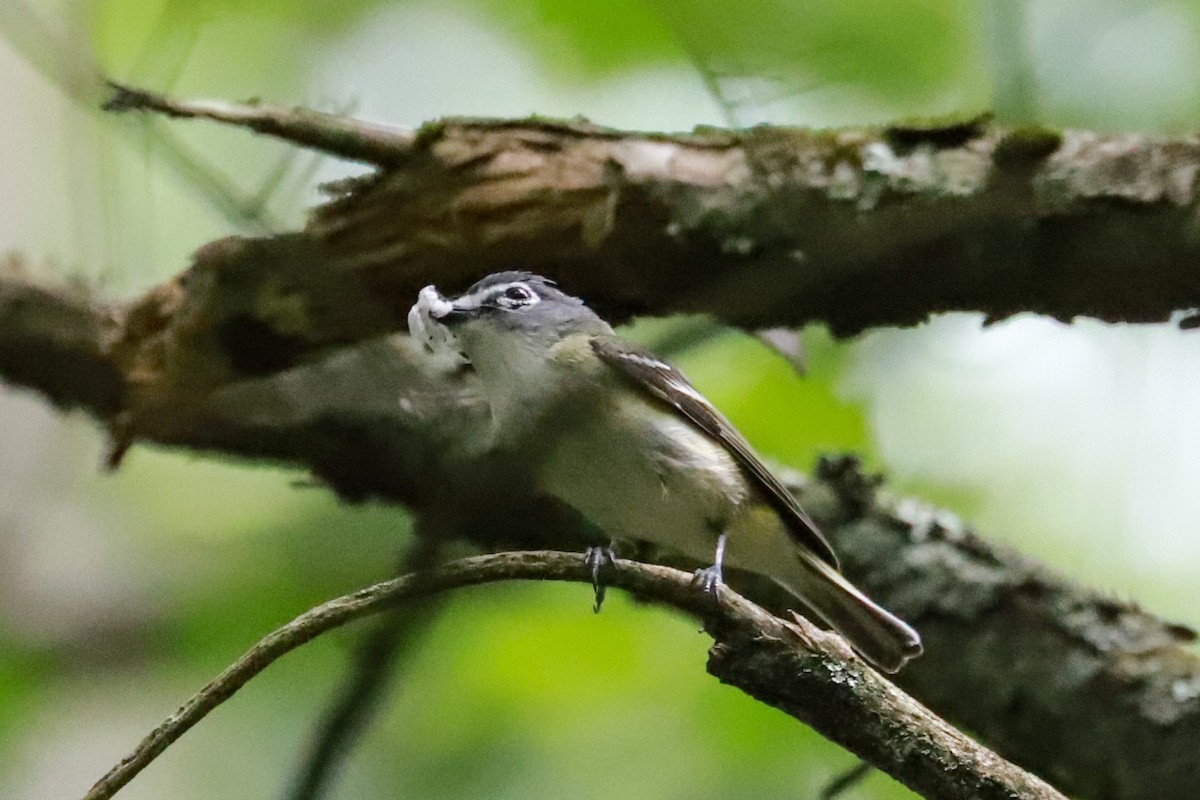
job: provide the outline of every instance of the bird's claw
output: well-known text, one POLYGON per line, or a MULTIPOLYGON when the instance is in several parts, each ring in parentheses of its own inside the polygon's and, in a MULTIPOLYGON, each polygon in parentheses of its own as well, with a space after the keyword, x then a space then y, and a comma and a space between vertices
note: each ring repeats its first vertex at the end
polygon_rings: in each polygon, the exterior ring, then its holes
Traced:
POLYGON ((714 565, 709 567, 696 570, 693 577, 693 584, 699 586, 705 593, 717 598, 720 587, 724 584, 722 568, 718 565, 714 565))
POLYGON ((588 547, 585 551, 585 560, 591 570, 592 585, 594 592, 595 600, 593 608, 594 613, 599 613, 606 595, 606 586, 602 583, 600 574, 602 567, 606 564, 612 564, 616 556, 611 544, 610 546, 602 546, 588 547))

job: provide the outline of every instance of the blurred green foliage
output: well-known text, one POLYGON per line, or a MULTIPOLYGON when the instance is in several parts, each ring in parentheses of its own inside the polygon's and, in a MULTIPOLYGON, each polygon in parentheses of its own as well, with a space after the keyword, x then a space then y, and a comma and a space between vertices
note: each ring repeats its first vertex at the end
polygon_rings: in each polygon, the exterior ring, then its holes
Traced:
MULTIPOLYGON (((989 73, 981 57, 983 32, 977 4, 963 0, 808 0, 751 0, 736 4, 696 0, 614 0, 603 4, 584 0, 461 0, 437 6, 447 15, 478 15, 526 47, 548 73, 573 81, 593 81, 647 67, 678 66, 682 60, 718 79, 754 81, 762 97, 745 98, 751 117, 756 99, 768 104, 771 97, 839 87, 871 95, 881 104, 921 114, 955 85, 973 107, 985 105, 989 73)), ((343 3, 222 0, 109 0, 91 4, 91 28, 107 69, 124 80, 170 82, 181 76, 186 87, 203 80, 240 84, 257 76, 266 77, 272 89, 298 90, 305 73, 282 68, 298 41, 336 37, 389 9, 430 7, 426 3, 358 0, 343 3), (238 58, 194 57, 211 47, 229 52, 235 46, 238 58), (186 74, 180 67, 182 60, 190 60, 186 74)), ((424 79, 435 79, 437 69, 453 70, 470 64, 450 47, 442 64, 430 64, 424 79)))

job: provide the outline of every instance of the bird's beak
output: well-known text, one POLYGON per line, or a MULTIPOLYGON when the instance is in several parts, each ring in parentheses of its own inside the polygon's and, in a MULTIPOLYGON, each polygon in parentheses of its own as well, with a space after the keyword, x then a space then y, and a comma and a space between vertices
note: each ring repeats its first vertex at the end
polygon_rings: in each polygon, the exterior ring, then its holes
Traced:
POLYGON ((451 326, 469 319, 472 315, 470 311, 465 309, 460 308, 452 303, 447 302, 445 309, 431 310, 431 316, 440 323, 451 326))
POLYGON ((462 321, 470 317, 469 310, 460 307, 442 295, 431 285, 421 291, 420 301, 427 309, 430 317, 437 322, 449 326, 462 321))

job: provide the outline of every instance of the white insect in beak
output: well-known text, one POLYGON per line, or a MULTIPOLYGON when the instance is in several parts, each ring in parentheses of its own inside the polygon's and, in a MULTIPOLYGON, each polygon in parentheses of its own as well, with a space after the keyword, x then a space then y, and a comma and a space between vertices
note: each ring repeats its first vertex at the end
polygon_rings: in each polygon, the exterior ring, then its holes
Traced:
POLYGON ((410 309, 407 319, 410 335, 442 366, 447 369, 454 369, 467 362, 452 330, 438 321, 453 312, 453 304, 448 300, 433 286, 429 285, 420 290, 417 301, 410 309))

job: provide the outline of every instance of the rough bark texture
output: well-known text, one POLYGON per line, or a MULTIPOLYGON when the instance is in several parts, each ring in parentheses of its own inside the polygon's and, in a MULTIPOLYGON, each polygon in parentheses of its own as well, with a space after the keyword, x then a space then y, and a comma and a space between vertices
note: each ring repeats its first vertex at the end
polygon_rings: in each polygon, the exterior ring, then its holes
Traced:
POLYGON ((832 489, 839 501, 824 515, 847 572, 882 602, 916 623, 926 642, 926 654, 895 678, 902 687, 1004 755, 1079 798, 1149 798, 1193 795, 1200 784, 1200 662, 1192 645, 1197 635, 1100 592, 1085 589, 1010 550, 987 543, 951 515, 910 501, 879 496, 848 459, 824 461, 815 490, 805 494, 808 504, 822 507, 820 492, 832 489))
MULTIPOLYGON (((416 289, 430 282, 452 291, 497 268, 528 268, 557 278, 612 319, 640 313, 702 312, 750 329, 822 321, 841 336, 874 326, 915 324, 940 311, 975 310, 994 320, 1029 311, 1067 320, 1082 314, 1113 322, 1160 321, 1200 305, 1200 241, 1193 233, 1200 165, 1200 139, 998 127, 981 118, 952 125, 823 131, 761 127, 746 131, 704 130, 682 135, 642 134, 547 120, 444 120, 411 132, 293 109, 191 101, 123 90, 110 107, 214 119, 381 166, 378 172, 335 188, 335 199, 314 211, 307 229, 289 237, 226 241, 202 250, 192 271, 205 283, 189 287, 190 304, 248 343, 225 355, 241 368, 267 370, 303 360, 314 349, 400 329, 416 289), (271 352, 264 363, 255 346, 271 352)), ((143 310, 153 317, 173 313, 153 296, 143 310)))
POLYGON ((1199 249, 1189 233, 1196 209, 1197 140, 995 129, 981 124, 946 130, 807 131, 761 128, 743 132, 706 132, 677 137, 628 134, 575 125, 454 120, 429 130, 416 142, 409 163, 359 185, 353 194, 317 210, 308 230, 344 273, 357 274, 380 296, 410 296, 414 285, 436 281, 454 288, 481 272, 520 265, 553 275, 615 316, 644 312, 704 312, 749 329, 822 320, 841 336, 873 326, 916 324, 938 311, 977 310, 996 320, 1024 310, 1067 320, 1079 315, 1129 322, 1164 320, 1173 310, 1200 305, 1199 249))
MULTIPOLYGON (((995 318, 1019 311, 1130 321, 1165 319, 1173 310, 1200 305, 1195 184, 1200 147, 1195 141, 993 129, 977 123, 930 130, 709 132, 677 137, 634 134, 550 122, 449 121, 396 140, 386 171, 346 185, 303 231, 260 239, 230 238, 202 247, 188 272, 125 306, 99 308, 71 291, 35 286, 10 268, 0 271, 0 378, 39 390, 60 405, 84 407, 111 430, 115 461, 137 440, 293 464, 309 469, 347 499, 375 497, 453 518, 446 527, 470 530, 481 547, 567 548, 584 542, 577 519, 554 504, 532 507, 521 467, 471 451, 485 414, 469 372, 441 373, 397 330, 420 285, 435 281, 448 291, 500 266, 541 269, 613 315, 701 310, 752 328, 822 319, 844 334, 879 324, 911 324, 938 310, 981 309, 995 318)), ((912 621, 927 639, 927 654, 899 678, 918 698, 1020 763, 1083 799, 1186 796, 1200 780, 1200 660, 1183 646, 1190 633, 1055 577, 910 505, 878 500, 854 468, 832 461, 803 496, 829 530, 854 580, 912 621)), ((228 119, 286 136, 286 115, 278 109, 207 105, 203 115, 228 119)), ((362 148, 337 149, 347 136, 344 124, 320 146, 362 158, 381 145, 377 128, 362 148)), ((303 117, 301 142, 314 143, 313 118, 303 117)), ((199 115, 178 102, 171 113, 199 115)))

